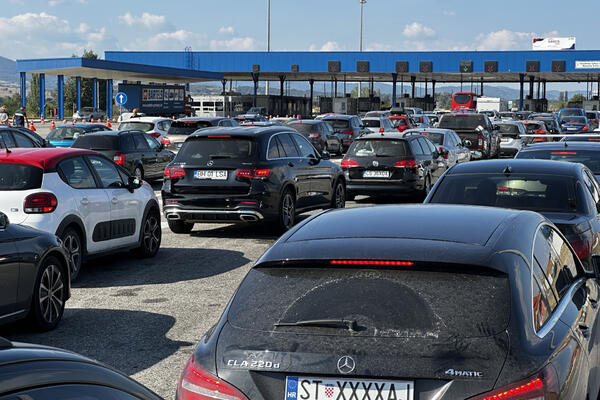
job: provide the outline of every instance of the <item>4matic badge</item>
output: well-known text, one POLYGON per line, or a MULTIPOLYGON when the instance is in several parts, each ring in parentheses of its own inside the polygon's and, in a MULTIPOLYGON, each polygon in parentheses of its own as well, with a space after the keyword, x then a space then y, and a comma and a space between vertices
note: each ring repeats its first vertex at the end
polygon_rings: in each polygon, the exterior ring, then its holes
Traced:
POLYGON ((478 371, 466 371, 456 370, 451 368, 445 371, 445 374, 450 376, 471 377, 481 378, 483 377, 483 373, 478 371))

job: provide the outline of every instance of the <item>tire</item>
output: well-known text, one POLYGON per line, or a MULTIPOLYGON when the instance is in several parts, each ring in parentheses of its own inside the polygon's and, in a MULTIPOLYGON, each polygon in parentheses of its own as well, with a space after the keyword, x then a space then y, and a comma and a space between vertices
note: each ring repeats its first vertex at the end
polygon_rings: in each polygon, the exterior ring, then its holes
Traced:
POLYGON ((139 178, 140 180, 144 180, 144 171, 142 167, 140 166, 136 166, 133 173, 133 176, 139 178))
POLYGON ((188 234, 192 231, 194 224, 179 220, 168 220, 168 224, 170 229, 173 233, 180 234, 188 234))
POLYGON ((29 311, 28 319, 35 329, 42 331, 48 331, 54 329, 60 321, 63 315, 67 291, 67 276, 65 272, 66 266, 53 256, 49 256, 41 262, 38 272, 33 290, 31 307, 29 311))
POLYGON ((422 190, 419 193, 419 198, 425 199, 429 193, 431 189, 431 180, 429 175, 428 174, 425 178, 424 186, 422 190))
POLYGON ((70 269, 70 278, 72 282, 76 280, 81 270, 83 262, 83 253, 84 255, 83 243, 79 233, 74 228, 68 228, 59 236, 62 241, 70 263, 69 267, 70 269))
POLYGON ((340 208, 345 208, 346 194, 345 186, 341 180, 336 181, 332 195, 331 204, 331 208, 335 209, 340 208))
POLYGON ((291 228, 295 223, 295 214, 296 210, 295 203, 295 199, 292 192, 289 188, 285 189, 281 197, 279 205, 279 210, 278 223, 280 230, 285 232, 291 228))
POLYGON ((139 257, 144 258, 150 258, 156 255, 160 247, 162 236, 160 214, 153 210, 148 213, 142 224, 141 241, 141 245, 136 252, 139 257))

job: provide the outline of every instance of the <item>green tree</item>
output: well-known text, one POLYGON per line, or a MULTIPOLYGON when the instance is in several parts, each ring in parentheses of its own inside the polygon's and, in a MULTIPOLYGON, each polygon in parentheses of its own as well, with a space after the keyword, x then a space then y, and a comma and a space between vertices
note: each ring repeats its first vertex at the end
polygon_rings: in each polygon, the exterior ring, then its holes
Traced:
POLYGON ((15 112, 20 106, 20 94, 16 93, 11 96, 6 98, 0 98, 0 104, 3 105, 7 107, 7 111, 10 117, 12 118, 12 114, 13 116, 15 112))
POLYGON ((574 94, 569 101, 570 102, 582 102, 586 99, 585 98, 582 94, 574 94))
MULTIPOLYGON (((369 90, 368 85, 363 85, 361 88, 361 97, 369 97, 369 90)), ((351 93, 351 97, 355 98, 359 97, 357 96, 358 92, 358 86, 356 86, 352 89, 351 93)))
MULTIPOLYGON (((71 116, 73 111, 76 110, 76 77, 69 77, 66 81, 64 87, 64 98, 65 116, 71 116)), ((81 107, 91 107, 93 103, 93 79, 83 78, 81 81, 81 107)), ((98 80, 98 108, 103 109, 105 108, 106 100, 106 80, 98 80)), ((98 59, 98 55, 93 50, 84 50, 82 58, 98 59)), ((78 57, 74 53, 73 57, 78 57)))
POLYGON ((40 78, 39 74, 32 74, 30 84, 30 92, 28 98, 27 96, 26 109, 27 114, 30 118, 33 117, 40 117, 39 106, 40 82, 40 78))

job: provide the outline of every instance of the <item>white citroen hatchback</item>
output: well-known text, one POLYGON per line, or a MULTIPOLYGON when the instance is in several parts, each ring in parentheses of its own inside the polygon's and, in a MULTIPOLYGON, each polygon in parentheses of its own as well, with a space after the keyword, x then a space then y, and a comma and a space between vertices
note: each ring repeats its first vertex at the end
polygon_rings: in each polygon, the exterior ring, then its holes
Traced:
POLYGON ((0 149, 0 211, 6 214, 12 223, 24 225, 55 234, 61 239, 71 261, 71 279, 76 278, 86 257, 101 255, 111 252, 134 249, 143 257, 153 257, 158 251, 161 241, 161 227, 159 203, 150 185, 131 176, 112 161, 93 151, 81 149, 61 148, 52 148, 28 149, 0 149))

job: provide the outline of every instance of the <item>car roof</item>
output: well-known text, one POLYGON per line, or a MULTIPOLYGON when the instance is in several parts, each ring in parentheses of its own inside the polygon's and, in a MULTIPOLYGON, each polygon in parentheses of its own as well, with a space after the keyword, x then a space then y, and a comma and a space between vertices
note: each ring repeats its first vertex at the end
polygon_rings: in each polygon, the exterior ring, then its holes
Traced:
POLYGON ((174 121, 216 121, 225 119, 229 119, 228 118, 222 117, 183 117, 185 118, 180 118, 174 121))
POLYGON ((383 134, 379 132, 374 132, 372 133, 364 134, 354 140, 380 139, 407 140, 411 137, 409 136, 405 137, 403 133, 397 132, 386 132, 383 134))
POLYGON ((524 221, 530 221, 529 227, 536 226, 546 219, 536 212, 500 208, 456 205, 420 205, 395 205, 364 207, 325 211, 304 221, 285 235, 257 262, 256 266, 272 263, 284 263, 296 260, 328 260, 335 259, 358 260, 370 259, 377 260, 408 260, 450 262, 462 262, 468 264, 485 264, 493 252, 498 251, 498 246, 503 246, 501 238, 506 231, 512 237, 511 233, 520 228, 524 221), (442 228, 439 224, 455 229, 442 228))
POLYGON ((229 135, 253 137, 282 132, 286 132, 297 133, 297 131, 284 125, 271 125, 269 126, 253 126, 221 127, 206 128, 193 133, 188 137, 203 137, 215 135, 229 135))
MULTIPOLYGON (((578 141, 570 141, 566 142, 545 142, 527 145, 520 150, 524 152, 540 150, 561 150, 565 151, 572 150, 587 150, 600 151, 600 142, 578 141)), ((593 138, 593 135, 588 136, 593 138)), ((599 137, 600 140, 600 134, 599 137)))
POLYGON ((584 167, 582 164, 549 160, 529 159, 499 159, 495 160, 474 161, 466 163, 457 164, 447 171, 446 175, 485 173, 491 173, 504 174, 508 167, 511 173, 520 174, 518 173, 539 174, 562 175, 576 175, 580 169, 584 167))
POLYGON ((55 168, 58 163, 66 157, 87 154, 93 155, 98 153, 86 149, 64 148, 12 148, 9 153, 6 149, 0 149, 0 163, 7 163, 26 164, 38 167, 46 170, 55 168))
POLYGON ((404 131, 403 134, 414 133, 423 133, 421 132, 430 133, 434 133, 447 134, 454 131, 450 129, 434 128, 430 128, 424 127, 426 128, 412 128, 404 131))
POLYGON ((170 120, 170 118, 162 117, 142 116, 135 116, 137 117, 130 118, 121 122, 121 123, 130 122, 150 122, 154 123, 160 121, 166 120, 170 120))
POLYGON ((141 133, 143 134, 146 133, 140 130, 130 129, 132 130, 126 130, 106 131, 101 131, 95 132, 85 135, 86 136, 118 136, 126 134, 141 133))
POLYGON ((347 115, 341 114, 339 115, 327 115, 322 118, 323 120, 334 119, 343 119, 348 120, 357 116, 352 115, 347 115))
POLYGON ((383 119, 387 119, 387 117, 381 116, 371 116, 369 117, 363 117, 362 120, 368 120, 379 121, 383 119))
POLYGON ((291 121, 288 125, 307 124, 318 124, 323 122, 323 120, 305 119, 307 120, 297 120, 291 121))
POLYGON ((103 124, 91 123, 76 123, 74 124, 62 124, 56 125, 55 129, 56 128, 67 128, 71 127, 82 128, 90 128, 103 126, 101 127, 107 127, 103 124))

